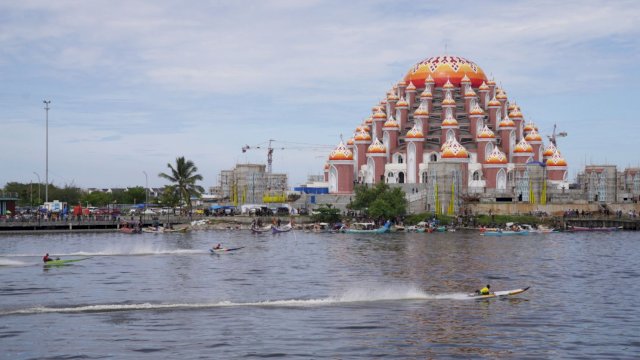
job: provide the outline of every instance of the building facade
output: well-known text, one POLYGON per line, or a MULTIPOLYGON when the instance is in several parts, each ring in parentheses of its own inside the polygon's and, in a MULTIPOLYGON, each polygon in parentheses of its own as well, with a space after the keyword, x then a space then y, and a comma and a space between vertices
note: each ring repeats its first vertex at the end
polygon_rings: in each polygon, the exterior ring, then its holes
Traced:
POLYGON ((370 116, 355 128, 354 134, 345 144, 341 142, 331 154, 325 168, 325 178, 332 194, 352 194, 355 184, 375 184, 382 181, 391 184, 415 184, 418 190, 426 193, 427 207, 438 211, 456 208, 461 194, 477 193, 494 194, 496 199, 513 198, 523 201, 545 203, 547 189, 568 189, 567 164, 553 141, 545 145, 536 125, 525 119, 521 109, 492 79, 488 79, 482 69, 471 61, 455 56, 438 56, 423 60, 411 68, 405 77, 396 83, 381 101, 372 107, 370 116))
POLYGON ((266 165, 262 164, 237 164, 234 169, 221 171, 219 175, 219 185, 218 189, 220 197, 228 200, 236 205, 245 203, 258 204, 266 202, 284 202, 284 200, 280 201, 270 201, 273 200, 281 200, 282 197, 286 197, 285 193, 288 189, 288 179, 286 174, 278 173, 270 173, 266 172, 266 165))

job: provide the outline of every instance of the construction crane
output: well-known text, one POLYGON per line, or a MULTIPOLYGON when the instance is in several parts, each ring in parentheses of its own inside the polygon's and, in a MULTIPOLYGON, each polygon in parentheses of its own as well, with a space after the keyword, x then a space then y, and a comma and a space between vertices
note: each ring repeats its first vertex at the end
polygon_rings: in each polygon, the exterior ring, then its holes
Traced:
POLYGON ((547 135, 548 138, 553 145, 557 147, 556 137, 565 137, 569 134, 566 134, 568 133, 563 131, 556 134, 556 124, 554 124, 552 135, 547 135))
POLYGON ((288 142, 279 142, 288 146, 278 147, 273 148, 272 143, 277 141, 273 139, 269 139, 268 144, 264 143, 259 144, 254 146, 246 145, 242 147, 242 152, 245 153, 249 150, 258 149, 267 149, 267 173, 271 173, 272 171, 273 153, 275 149, 281 150, 290 149, 321 150, 323 151, 332 149, 332 146, 328 145, 311 144, 288 142))
MULTIPOLYGON (((267 149, 267 173, 271 173, 272 172, 272 168, 273 154, 274 149, 272 146, 272 142, 277 141, 273 139, 269 139, 267 149)), ((242 152, 245 153, 249 150, 254 149, 262 149, 265 147, 260 145, 252 146, 246 145, 242 147, 242 152)), ((281 148, 282 151, 285 148, 281 148)))

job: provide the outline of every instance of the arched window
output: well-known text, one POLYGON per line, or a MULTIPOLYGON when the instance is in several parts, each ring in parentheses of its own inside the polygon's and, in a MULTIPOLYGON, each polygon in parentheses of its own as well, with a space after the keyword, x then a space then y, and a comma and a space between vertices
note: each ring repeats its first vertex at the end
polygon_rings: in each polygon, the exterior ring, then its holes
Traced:
POLYGON ((494 148, 494 146, 492 142, 488 142, 486 143, 485 152, 485 160, 488 159, 494 148))
POLYGON ((398 175, 398 182, 400 183, 404 183, 405 181, 405 176, 403 172, 399 172, 398 175))
POLYGON ((430 161, 433 162, 437 162, 437 154, 433 153, 435 154, 431 154, 430 157, 430 161))
POLYGON ((365 182, 369 184, 370 184, 374 183, 375 165, 375 164, 372 158, 368 158, 367 165, 366 169, 367 167, 365 182))
POLYGON ((398 155, 398 158, 397 159, 399 164, 402 164, 404 161, 403 157, 401 156, 403 155, 398 155))
POLYGON ((421 176, 422 180, 422 184, 423 183, 427 184, 428 182, 428 174, 425 170, 425 172, 422 172, 421 176))
MULTIPOLYGON (((496 189, 499 190, 506 190, 507 184, 507 176, 504 169, 500 169, 497 174, 496 177, 496 189)), ((511 173, 512 172, 508 173, 511 174, 511 173)))
POLYGON ((447 132, 447 141, 451 141, 451 140, 455 139, 455 133, 453 129, 448 129, 447 132))
POLYGON ((477 181, 481 180, 480 179, 480 175, 479 171, 474 171, 472 176, 472 180, 477 181))
POLYGON ((410 183, 417 183, 416 174, 416 147, 414 143, 410 142, 407 147, 407 173, 408 171, 407 182, 410 183))
POLYGON ((338 191, 338 175, 337 170, 335 166, 331 166, 329 170, 329 192, 334 193, 338 191))

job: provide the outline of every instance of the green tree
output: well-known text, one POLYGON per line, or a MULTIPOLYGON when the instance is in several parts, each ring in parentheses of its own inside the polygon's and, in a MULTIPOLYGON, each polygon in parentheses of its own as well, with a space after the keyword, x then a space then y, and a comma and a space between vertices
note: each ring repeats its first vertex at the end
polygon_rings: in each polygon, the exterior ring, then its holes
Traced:
POLYGON ((122 203, 130 204, 145 203, 147 196, 145 188, 141 186, 135 186, 137 187, 128 188, 128 190, 122 194, 122 203))
POLYGON ((333 208, 331 204, 321 204, 318 208, 314 209, 314 214, 311 215, 311 217, 314 222, 318 222, 335 223, 341 221, 340 209, 333 208))
POLYGON ((171 175, 164 173, 160 173, 159 177, 166 179, 172 182, 181 199, 188 208, 190 212, 192 208, 191 199, 192 194, 198 196, 205 191, 201 186, 197 185, 196 182, 203 179, 201 175, 197 173, 198 169, 191 160, 187 160, 183 157, 177 157, 175 167, 168 163, 167 166, 171 171, 171 175))
POLYGON ((95 191, 82 197, 81 202, 82 200, 82 205, 86 206, 87 202, 91 206, 105 206, 112 202, 111 194, 99 191, 95 191))
POLYGON ((392 219, 396 217, 406 215, 407 201, 405 197, 405 193, 399 188, 395 188, 391 189, 386 183, 380 183, 375 186, 370 188, 365 185, 355 187, 355 200, 349 206, 350 209, 363 211, 369 216, 373 218, 392 219))
POLYGON ((175 186, 168 185, 164 187, 163 192, 160 196, 159 202, 165 206, 174 207, 179 205, 180 199, 180 195, 175 186))

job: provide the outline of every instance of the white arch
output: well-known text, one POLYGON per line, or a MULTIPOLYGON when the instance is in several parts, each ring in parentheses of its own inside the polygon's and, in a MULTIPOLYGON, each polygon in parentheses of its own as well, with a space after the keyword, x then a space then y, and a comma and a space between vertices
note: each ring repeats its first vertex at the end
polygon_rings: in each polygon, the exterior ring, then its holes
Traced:
POLYGON ((493 152, 494 146, 492 142, 487 142, 487 144, 485 148, 485 162, 489 157, 492 152, 493 152))
POLYGON ((407 151, 407 183, 417 183, 416 174, 416 148, 415 143, 411 142, 408 144, 407 151))
POLYGON ((507 178, 507 177, 506 173, 504 169, 500 169, 496 175, 496 189, 499 190, 506 190, 507 178))
POLYGON ((331 165, 329 171, 329 192, 334 193, 338 191, 338 174, 337 170, 335 166, 331 165))
POLYGON ((388 131, 384 131, 383 136, 383 145, 384 145, 386 149, 386 152, 387 162, 390 158, 390 152, 389 141, 390 143, 389 135, 388 131))
POLYGON ((372 158, 370 156, 367 161, 367 166, 366 177, 365 182, 369 184, 373 184, 374 180, 375 168, 375 164, 372 158))
POLYGON ((455 133, 453 129, 448 129, 447 132, 447 137, 446 135, 447 140, 451 140, 455 138, 455 133))

